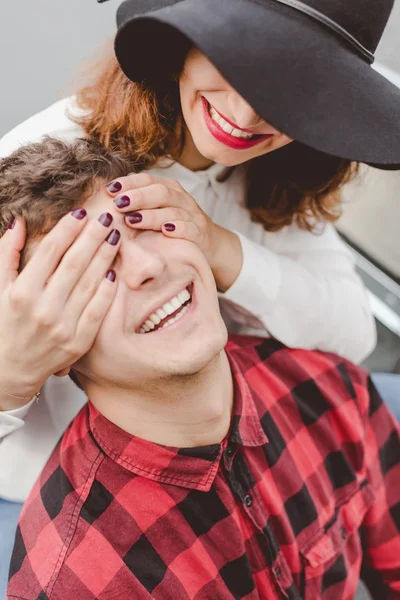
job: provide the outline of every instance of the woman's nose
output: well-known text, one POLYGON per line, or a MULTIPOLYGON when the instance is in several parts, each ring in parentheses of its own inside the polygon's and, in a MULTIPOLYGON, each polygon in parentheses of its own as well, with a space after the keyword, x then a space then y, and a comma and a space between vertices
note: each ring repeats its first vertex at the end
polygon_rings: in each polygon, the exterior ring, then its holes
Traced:
POLYGON ((142 248, 139 244, 130 242, 129 248, 121 248, 120 257, 120 263, 118 271, 118 276, 132 289, 138 289, 143 285, 155 282, 163 275, 166 264, 161 254, 142 248))
POLYGON ((249 105, 245 99, 240 96, 237 92, 233 92, 229 100, 230 108, 235 121, 239 128, 246 129, 251 129, 261 125, 263 121, 256 111, 249 105))

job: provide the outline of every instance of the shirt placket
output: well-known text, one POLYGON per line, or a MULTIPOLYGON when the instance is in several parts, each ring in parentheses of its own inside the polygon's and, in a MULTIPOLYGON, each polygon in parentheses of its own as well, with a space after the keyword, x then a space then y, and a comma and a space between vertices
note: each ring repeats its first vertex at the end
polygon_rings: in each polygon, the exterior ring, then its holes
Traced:
POLYGON ((256 528, 262 535, 265 542, 265 547, 261 549, 266 554, 273 578, 277 587, 281 592, 283 598, 287 598, 290 600, 302 600, 294 583, 291 571, 284 556, 280 550, 279 544, 275 537, 271 528, 266 523, 266 515, 265 508, 258 498, 255 490, 248 490, 248 486, 246 483, 246 473, 239 467, 233 470, 234 459, 242 452, 241 446, 232 442, 229 442, 223 452, 223 462, 225 471, 230 485, 242 504, 246 513, 256 528))

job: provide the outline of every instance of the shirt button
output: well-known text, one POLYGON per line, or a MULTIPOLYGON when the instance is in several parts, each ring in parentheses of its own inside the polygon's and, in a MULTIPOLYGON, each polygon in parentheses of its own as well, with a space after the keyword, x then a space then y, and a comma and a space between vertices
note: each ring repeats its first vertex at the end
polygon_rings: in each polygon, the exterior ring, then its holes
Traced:
POLYGON ((228 446, 226 450, 226 456, 229 458, 231 458, 233 454, 233 450, 231 446, 228 446))
POLYGON ((245 504, 249 507, 251 507, 253 502, 252 497, 250 495, 246 495, 244 498, 244 500, 245 504))
POLYGON ((341 532, 341 536, 344 541, 347 537, 347 531, 345 527, 343 526, 342 525, 341 532))
POLYGON ((278 567, 274 570, 276 578, 279 580, 280 580, 281 576, 281 571, 280 567, 278 567))

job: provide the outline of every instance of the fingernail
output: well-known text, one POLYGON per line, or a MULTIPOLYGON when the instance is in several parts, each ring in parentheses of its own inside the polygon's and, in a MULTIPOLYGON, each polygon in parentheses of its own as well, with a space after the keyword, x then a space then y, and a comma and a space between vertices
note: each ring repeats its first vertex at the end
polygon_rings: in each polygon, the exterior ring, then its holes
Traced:
POLYGON ((108 227, 110 226, 113 220, 113 218, 111 214, 109 213, 103 213, 99 218, 98 220, 103 226, 108 227))
POLYGON ((117 181, 114 181, 109 184, 108 185, 107 187, 110 193, 116 193, 122 190, 122 185, 121 183, 117 181))
POLYGON ((175 231, 176 227, 174 224, 170 223, 166 223, 165 225, 164 223, 164 229, 169 232, 171 232, 175 231))
POLYGON ((113 270, 109 270, 106 275, 106 277, 109 281, 114 282, 116 278, 116 272, 113 270))
POLYGON ((132 213, 127 216, 127 220, 132 224, 136 224, 141 222, 143 218, 142 214, 137 212, 133 212, 135 213, 132 213))
POLYGON ((14 217, 13 216, 8 227, 9 230, 13 229, 16 223, 16 218, 14 217))
POLYGON ((118 242, 120 238, 121 233, 117 230, 115 229, 113 230, 112 230, 108 237, 106 239, 107 242, 112 245, 116 245, 118 242))
POLYGON ((87 211, 83 208, 79 208, 79 209, 74 210, 71 214, 73 217, 79 220, 81 220, 87 215, 87 211))
POLYGON ((130 205, 130 199, 128 196, 124 195, 125 196, 121 196, 115 199, 114 200, 115 205, 119 208, 124 208, 130 205))

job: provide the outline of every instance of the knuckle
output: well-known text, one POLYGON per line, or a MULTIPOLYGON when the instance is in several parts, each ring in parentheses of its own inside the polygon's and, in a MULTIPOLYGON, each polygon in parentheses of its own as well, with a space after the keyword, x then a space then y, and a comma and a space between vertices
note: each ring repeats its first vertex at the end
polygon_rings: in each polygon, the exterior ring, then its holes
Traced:
POLYGON ((92 307, 89 311, 88 309, 87 317, 87 321, 89 325, 100 325, 104 317, 104 311, 99 307, 92 307))
POLYGON ((141 173, 135 176, 135 183, 136 185, 146 187, 152 184, 153 180, 152 176, 147 173, 141 173))
POLYGON ((85 270, 86 264, 86 263, 83 259, 79 258, 76 256, 70 256, 72 257, 65 258, 63 262, 64 266, 67 270, 72 276, 77 275, 85 270))
POLYGON ((26 306, 30 303, 30 298, 28 293, 26 289, 14 286, 10 289, 9 296, 9 300, 11 305, 15 308, 22 308, 26 306))
POLYGON ((39 309, 34 312, 33 317, 34 321, 38 327, 43 328, 49 329, 53 327, 55 321, 53 313, 49 310, 39 309))
POLYGON ((51 335, 52 341, 58 345, 64 346, 70 342, 71 338, 71 334, 69 329, 64 324, 60 324, 52 330, 51 335))
POLYGON ((185 219, 185 215, 183 210, 179 208, 176 208, 172 209, 172 219, 170 220, 179 221, 184 221, 185 219))
POLYGON ((163 184, 159 183, 154 185, 154 191, 160 199, 161 200, 166 200, 170 198, 172 194, 172 189, 167 186, 163 184))
POLYGON ((65 345, 65 349, 64 350, 67 355, 68 359, 69 360, 76 362, 74 361, 78 360, 90 347, 89 343, 82 347, 74 340, 71 341, 65 345))
POLYGON ((81 282, 81 287, 80 294, 87 298, 88 297, 92 297, 95 293, 97 289, 99 283, 92 278, 87 278, 81 282))
POLYGON ((61 241, 52 236, 49 236, 45 237, 42 243, 42 251, 47 254, 51 256, 55 255, 59 255, 59 254, 61 250, 61 241))

